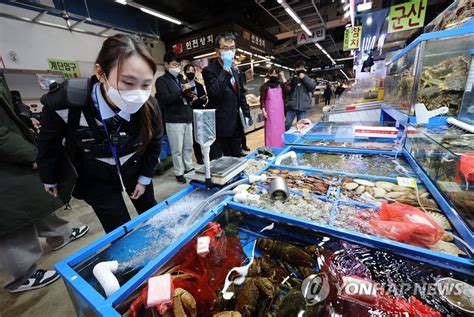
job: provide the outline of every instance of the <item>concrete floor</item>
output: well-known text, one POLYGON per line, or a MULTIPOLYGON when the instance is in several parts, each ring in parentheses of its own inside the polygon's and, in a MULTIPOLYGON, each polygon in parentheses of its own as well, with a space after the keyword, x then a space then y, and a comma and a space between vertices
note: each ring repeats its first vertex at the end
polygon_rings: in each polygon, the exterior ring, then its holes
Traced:
MULTIPOLYGON (((44 288, 32 291, 14 294, 0 290, 0 317, 34 317, 54 317, 59 316, 63 317, 76 316, 75 311, 63 282, 59 279, 58 281, 44 288)), ((86 224, 90 226, 90 230, 88 234, 79 240, 72 243, 57 251, 51 251, 49 247, 43 239, 41 242, 43 247, 44 253, 43 257, 37 263, 39 268, 50 269, 54 267, 54 264, 104 235, 104 232, 95 214, 92 210, 84 201, 74 200, 71 202, 72 210, 62 210, 58 211, 59 215, 69 220, 72 226, 76 226, 80 224, 86 224)), ((159 203, 188 185, 177 184, 172 168, 163 175, 157 176, 153 179, 156 198, 159 203)), ((252 150, 264 145, 264 130, 260 129, 247 135, 247 144, 252 150)), ((321 105, 315 107, 309 117, 314 122, 321 120, 321 105)), ((135 217, 137 213, 133 212, 130 217, 135 217)), ((2 283, 2 277, 0 274, 0 283, 2 283)))

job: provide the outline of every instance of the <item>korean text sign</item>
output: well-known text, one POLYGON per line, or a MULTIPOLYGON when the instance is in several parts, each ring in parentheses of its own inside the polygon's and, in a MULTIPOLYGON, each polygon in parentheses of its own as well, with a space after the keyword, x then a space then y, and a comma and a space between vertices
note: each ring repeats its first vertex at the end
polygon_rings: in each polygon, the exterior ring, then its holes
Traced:
POLYGON ((76 78, 80 76, 79 69, 79 68, 76 61, 59 60, 53 59, 48 59, 48 66, 49 70, 64 72, 63 73, 66 79, 69 78, 76 78))
POLYGON ((390 7, 388 30, 388 33, 392 33, 423 27, 424 23, 427 5, 427 0, 413 0, 402 4, 396 5, 390 7))
POLYGON ((346 28, 345 32, 344 33, 344 46, 343 51, 358 49, 360 46, 361 37, 362 31, 362 27, 360 26, 356 26, 351 28, 346 28))

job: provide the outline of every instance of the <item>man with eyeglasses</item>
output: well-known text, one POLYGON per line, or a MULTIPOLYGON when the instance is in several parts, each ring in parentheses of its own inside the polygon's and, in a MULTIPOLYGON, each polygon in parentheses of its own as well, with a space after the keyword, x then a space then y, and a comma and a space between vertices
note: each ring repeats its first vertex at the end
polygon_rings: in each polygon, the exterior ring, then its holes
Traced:
POLYGON ((209 100, 209 102, 206 108, 211 109, 216 109, 216 141, 211 147, 211 159, 215 159, 224 156, 240 157, 241 147, 242 137, 244 133, 243 123, 240 117, 240 108, 246 120, 250 120, 250 111, 245 97, 243 80, 239 74, 237 69, 233 67, 233 63, 236 49, 236 36, 232 33, 224 33, 216 36, 215 46, 218 59, 209 64, 203 71, 203 75, 209 100))

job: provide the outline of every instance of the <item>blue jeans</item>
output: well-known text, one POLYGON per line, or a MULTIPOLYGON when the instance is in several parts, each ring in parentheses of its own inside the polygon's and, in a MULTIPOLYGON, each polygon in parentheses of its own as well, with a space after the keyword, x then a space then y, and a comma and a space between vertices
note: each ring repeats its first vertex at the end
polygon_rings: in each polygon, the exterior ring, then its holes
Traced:
POLYGON ((306 115, 306 111, 290 110, 288 110, 286 114, 285 130, 288 131, 290 128, 296 116, 298 121, 302 119, 305 119, 306 115))

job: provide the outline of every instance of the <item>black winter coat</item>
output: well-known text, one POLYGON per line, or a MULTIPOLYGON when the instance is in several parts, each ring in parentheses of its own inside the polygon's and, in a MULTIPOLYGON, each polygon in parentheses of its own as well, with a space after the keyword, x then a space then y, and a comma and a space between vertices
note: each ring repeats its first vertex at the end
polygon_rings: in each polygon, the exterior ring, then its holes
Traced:
MULTIPOLYGON (((57 184, 59 177, 59 160, 65 151, 70 157, 73 152, 71 160, 75 166, 78 174, 78 178, 75 190, 73 194, 76 198, 82 198, 89 188, 88 184, 98 182, 119 182, 115 165, 108 164, 91 157, 91 153, 86 151, 80 145, 79 138, 83 139, 89 135, 94 138, 89 126, 81 122, 80 129, 72 129, 73 137, 69 136, 70 142, 66 142, 66 147, 63 146, 63 140, 71 130, 68 126, 68 122, 62 118, 69 119, 68 115, 71 110, 78 107, 78 105, 71 105, 71 101, 67 98, 68 94, 67 81, 82 80, 85 79, 70 79, 42 97, 43 111, 42 125, 38 139, 38 156, 37 160, 42 182, 46 184, 57 184), (63 116, 58 115, 62 112, 63 116)), ((157 102, 153 96, 149 100, 155 106, 156 117, 151 118, 151 123, 154 128, 155 132, 143 153, 136 153, 121 166, 121 173, 125 183, 138 181, 139 175, 152 178, 160 155, 162 134, 161 115, 157 102)), ((130 122, 123 120, 120 132, 126 132, 130 137, 130 148, 140 140, 141 116, 142 109, 131 115, 130 122)), ((92 87, 89 86, 86 97, 87 101, 85 105, 80 105, 81 109, 86 107, 95 110, 95 106, 91 98, 92 87)), ((99 157, 113 158, 109 147, 104 146, 105 156, 99 157)), ((128 152, 122 153, 118 150, 120 158, 128 152)), ((103 134, 103 127, 98 128, 103 134)), ((127 151, 128 146, 121 151, 127 151)))
POLYGON ((217 137, 231 137, 238 128, 242 128, 240 121, 239 108, 242 109, 244 116, 250 118, 250 112, 249 107, 246 101, 244 90, 244 84, 236 69, 232 69, 232 74, 223 69, 222 65, 216 60, 206 67, 203 71, 203 76, 206 88, 208 94, 209 102, 206 107, 208 109, 216 109, 216 127, 217 137), (233 76, 239 85, 236 93, 231 83, 231 78, 233 76))

